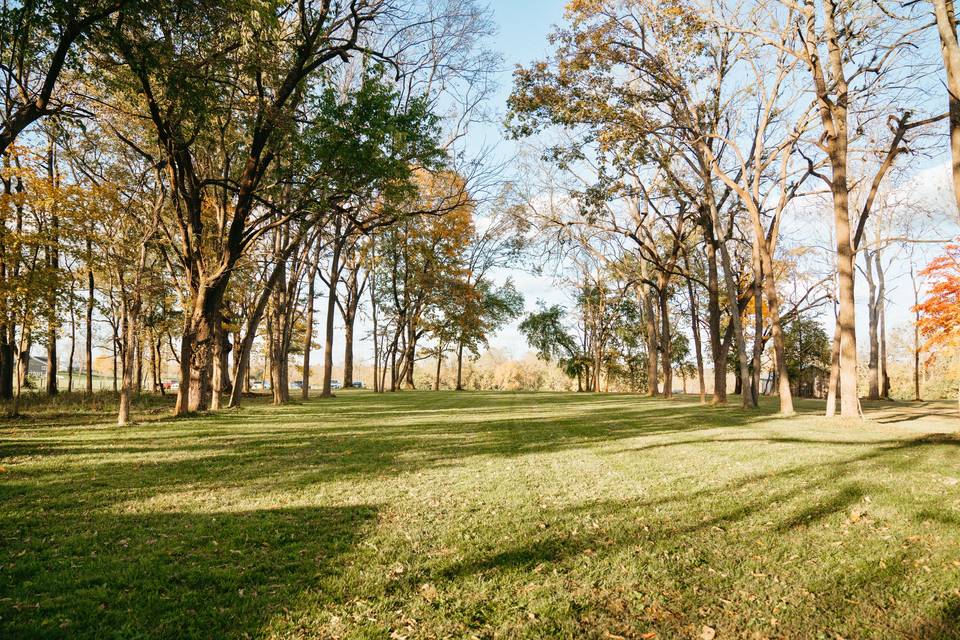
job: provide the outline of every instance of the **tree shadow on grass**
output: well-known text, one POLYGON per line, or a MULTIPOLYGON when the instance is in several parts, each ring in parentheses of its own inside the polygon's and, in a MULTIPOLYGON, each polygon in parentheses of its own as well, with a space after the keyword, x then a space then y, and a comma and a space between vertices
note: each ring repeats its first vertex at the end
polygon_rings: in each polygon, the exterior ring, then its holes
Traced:
POLYGON ((957 640, 960 636, 960 594, 954 593, 946 596, 934 615, 929 616, 914 629, 904 633, 902 637, 915 638, 920 638, 928 640, 957 640))
MULTIPOLYGON (((308 485, 458 466, 483 455, 506 458, 592 447, 640 437, 656 437, 653 443, 616 450, 612 454, 683 445, 694 446, 718 442, 739 442, 737 438, 719 437, 708 432, 764 419, 764 415, 729 409, 707 410, 699 404, 674 404, 625 396, 575 396, 575 412, 559 416, 551 393, 544 406, 542 394, 508 394, 497 400, 515 410, 474 416, 460 396, 448 394, 437 401, 453 407, 443 411, 414 411, 426 394, 393 395, 386 401, 372 394, 344 404, 347 411, 331 416, 325 403, 309 403, 297 408, 261 408, 271 421, 260 420, 261 410, 228 413, 130 430, 121 428, 83 429, 50 437, 41 429, 23 433, 16 440, 0 444, 0 460, 31 460, 21 468, 14 463, 0 490, 5 501, 33 494, 39 485, 45 489, 48 508, 69 508, 80 490, 91 507, 108 507, 135 490, 139 498, 201 485, 210 490, 264 486, 276 491, 308 485), (376 424, 365 408, 391 402, 411 412, 396 424, 376 424), (676 434, 703 434, 677 441, 676 434), (675 438, 660 442, 659 436, 675 438)), ((930 444, 960 444, 960 439, 942 434, 907 440, 828 440, 773 436, 744 438, 745 442, 803 446, 816 444, 873 446, 875 452, 894 451, 930 444)))
POLYGON ((49 526, 27 522, 2 522, 5 539, 0 554, 0 638, 68 637, 219 638, 254 636, 306 592, 321 592, 324 598, 335 601, 342 597, 336 586, 339 562, 357 545, 377 516, 376 507, 360 505, 344 507, 319 507, 213 513, 162 513, 127 515, 93 513, 71 519, 69 529, 51 532, 49 526))
POLYGON ((300 409, 294 422, 285 425, 278 414, 265 424, 255 415, 240 413, 175 422, 163 429, 153 424, 141 431, 116 428, 77 431, 50 437, 41 429, 19 435, 18 439, 0 444, 0 456, 14 471, 0 491, 7 499, 34 492, 40 484, 53 496, 60 487, 67 507, 75 488, 81 487, 94 506, 106 506, 120 492, 135 490, 139 493, 176 491, 179 487, 200 485, 212 489, 269 482, 274 489, 455 466, 479 456, 514 457, 582 448, 640 436, 666 435, 721 427, 730 423, 725 413, 705 415, 697 405, 665 406, 661 403, 589 403, 570 416, 557 416, 555 407, 515 398, 526 417, 491 414, 478 422, 463 407, 441 414, 415 415, 398 424, 377 424, 364 417, 362 427, 348 416, 329 416, 318 402, 300 409), (31 463, 18 468, 18 459, 31 463))

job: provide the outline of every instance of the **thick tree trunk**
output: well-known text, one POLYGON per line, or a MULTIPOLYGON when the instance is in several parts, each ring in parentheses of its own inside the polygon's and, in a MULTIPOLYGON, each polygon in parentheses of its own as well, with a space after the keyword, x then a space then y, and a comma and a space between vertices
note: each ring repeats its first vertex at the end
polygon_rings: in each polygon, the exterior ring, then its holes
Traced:
POLYGON ((664 285, 658 293, 660 309, 661 328, 660 333, 660 349, 662 364, 664 385, 662 395, 666 398, 672 398, 672 364, 671 360, 672 350, 672 341, 669 308, 669 298, 666 285, 664 285))
MULTIPOLYGON (((213 344, 215 337, 213 314, 219 303, 211 302, 200 307, 199 312, 195 317, 195 327, 192 333, 193 343, 191 357, 188 361, 189 375, 189 393, 188 412, 205 411, 209 406, 209 396, 212 367, 213 344)), ((205 298, 211 299, 214 294, 208 294, 205 298)))
POLYGON ((213 338, 211 342, 212 353, 211 360, 211 384, 210 409, 216 411, 221 409, 221 400, 224 389, 223 384, 224 373, 223 368, 226 355, 224 348, 223 323, 219 313, 214 324, 213 338))
POLYGON ((188 405, 190 394, 191 375, 190 362, 192 358, 192 349, 193 343, 192 328, 192 324, 189 317, 185 318, 180 343, 179 372, 178 389, 176 402, 174 410, 174 415, 186 415, 189 411, 188 405))
MULTIPOLYGON (((832 171, 830 182, 834 219, 834 233, 836 251, 839 309, 837 317, 840 340, 839 351, 839 379, 840 411, 841 417, 857 417, 860 413, 858 390, 854 264, 855 249, 850 225, 848 165, 848 88, 841 35, 843 24, 838 29, 837 20, 842 18, 843 13, 837 0, 822 0, 823 38, 819 37, 816 25, 819 13, 814 10, 804 15, 805 31, 806 63, 811 73, 819 113, 824 131, 823 138, 832 171), (825 39, 829 72, 824 71, 817 43, 825 39)), ((807 8, 815 9, 810 1, 807 8)))
POLYGON ((837 160, 834 164, 833 188, 834 196, 834 213, 837 242, 837 253, 839 292, 840 364, 839 378, 840 396, 840 417, 859 417, 855 304, 853 256, 848 210, 848 196, 846 182, 846 154, 844 149, 843 161, 837 160))
POLYGON ((655 312, 650 293, 646 285, 639 285, 637 291, 641 301, 643 315, 644 319, 645 339, 648 354, 647 361, 648 395, 652 397, 659 396, 658 379, 658 341, 655 312))
POLYGON ((955 9, 953 0, 932 0, 937 27, 941 43, 941 51, 947 78, 947 89, 950 129, 950 143, 952 158, 952 175, 954 192, 958 215, 960 212, 960 45, 957 38, 955 9))

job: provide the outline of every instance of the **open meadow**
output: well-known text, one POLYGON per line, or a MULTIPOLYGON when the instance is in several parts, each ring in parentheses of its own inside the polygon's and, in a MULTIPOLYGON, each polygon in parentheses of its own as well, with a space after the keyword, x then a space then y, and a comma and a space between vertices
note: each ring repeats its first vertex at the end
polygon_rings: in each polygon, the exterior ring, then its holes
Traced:
POLYGON ((215 415, 170 420, 165 406, 141 407, 136 426, 115 427, 108 407, 43 413, 0 423, 0 638, 229 638, 580 638, 811 638, 960 638, 960 423, 947 403, 868 403, 868 421, 841 423, 813 415, 820 403, 801 402, 801 418, 778 419, 772 398, 757 412, 701 406, 694 399, 656 400, 629 395, 421 392, 390 394, 347 392, 336 398, 273 407, 259 404, 215 415))

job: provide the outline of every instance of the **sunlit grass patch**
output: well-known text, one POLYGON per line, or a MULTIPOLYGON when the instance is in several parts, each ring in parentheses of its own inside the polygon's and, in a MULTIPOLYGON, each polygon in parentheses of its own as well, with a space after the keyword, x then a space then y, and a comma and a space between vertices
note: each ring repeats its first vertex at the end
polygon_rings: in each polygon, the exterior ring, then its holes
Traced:
POLYGON ((837 424, 815 416, 816 403, 802 403, 799 418, 778 419, 771 404, 757 413, 621 395, 454 393, 353 394, 276 409, 260 404, 222 414, 113 428, 105 411, 89 424, 70 425, 64 417, 0 423, 0 637, 231 637, 398 638, 491 637, 698 638, 706 625, 723 637, 958 637, 960 624, 960 439, 951 433, 960 425, 947 406, 875 405, 866 423, 837 424))

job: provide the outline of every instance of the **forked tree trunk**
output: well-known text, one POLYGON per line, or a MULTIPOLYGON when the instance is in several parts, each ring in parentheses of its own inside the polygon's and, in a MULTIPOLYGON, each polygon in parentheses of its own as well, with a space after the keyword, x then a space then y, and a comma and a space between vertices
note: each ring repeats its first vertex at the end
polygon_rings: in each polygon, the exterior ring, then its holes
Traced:
MULTIPOLYGON (((750 375, 747 357, 746 342, 740 315, 739 300, 739 292, 736 282, 733 268, 722 229, 711 182, 707 179, 704 183, 707 203, 710 213, 711 222, 717 234, 725 285, 730 306, 730 316, 737 348, 740 372, 742 407, 747 408, 756 407, 756 400, 750 392, 750 375)), ((707 168, 705 159, 708 154, 702 154, 701 161, 703 174, 708 176, 712 174, 707 168)))
MULTIPOLYGON (((648 396, 653 397, 659 396, 658 377, 658 342, 655 312, 650 293, 646 285, 639 285, 636 292, 640 298, 644 321, 645 341, 647 348, 647 362, 648 396)), ((645 269, 642 262, 642 269, 645 269)))

